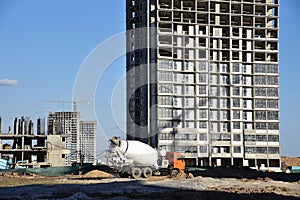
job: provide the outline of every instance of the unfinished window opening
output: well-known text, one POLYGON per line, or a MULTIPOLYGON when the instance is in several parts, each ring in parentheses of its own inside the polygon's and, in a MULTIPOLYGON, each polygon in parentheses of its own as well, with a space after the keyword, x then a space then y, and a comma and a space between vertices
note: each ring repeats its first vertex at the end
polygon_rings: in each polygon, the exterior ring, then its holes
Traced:
POLYGON ((232 48, 239 49, 240 49, 239 44, 239 40, 232 40, 232 48))
POLYGON ((161 9, 171 9, 171 0, 159 0, 158 4, 161 9))
POLYGON ((278 38, 278 31, 276 30, 267 30, 267 38, 278 38))
POLYGON ((195 6, 194 1, 182 1, 182 9, 185 10, 194 11, 195 10, 195 6))
POLYGON ((172 49, 170 48, 159 48, 159 56, 166 57, 172 57, 172 49))
POLYGON ((231 25, 234 26, 241 26, 241 17, 237 16, 233 16, 235 17, 231 17, 231 25))
POLYGON ((278 43, 276 42, 267 42, 267 50, 278 50, 278 43))
POLYGON ((165 45, 172 45, 172 36, 169 36, 159 35, 159 43, 165 45))
POLYGON ((255 52, 255 61, 265 61, 266 59, 265 53, 261 53, 255 52))
MULTIPOLYGON (((222 37, 230 37, 230 33, 229 28, 223 28, 222 31, 222 37)), ((229 44, 229 40, 228 39, 228 44, 229 44)), ((229 46, 229 45, 228 45, 228 46, 229 46)))
POLYGON ((255 0, 255 3, 259 3, 264 4, 266 3, 266 0, 255 0))
POLYGON ((172 21, 172 12, 163 11, 159 11, 159 14, 158 14, 160 21, 172 21))
POLYGON ((265 38, 265 30, 263 29, 255 29, 254 37, 257 38, 265 38))
POLYGON ((215 5, 217 5, 213 2, 211 2, 210 5, 210 12, 216 12, 215 6, 216 7, 215 5))
POLYGON ((264 18, 260 18, 256 17, 255 20, 255 27, 258 28, 265 28, 265 19, 264 18))
POLYGON ((199 46, 202 47, 206 47, 207 46, 206 43, 206 38, 199 38, 199 46))
POLYGON ((207 26, 199 26, 199 33, 200 37, 202 35, 207 35, 207 31, 205 30, 207 30, 207 26))
POLYGON ((278 16, 278 7, 268 6, 267 11, 267 16, 278 16))
POLYGON ((173 21, 176 22, 181 22, 181 12, 178 12, 174 11, 173 16, 173 21))
POLYGON ((243 17, 243 26, 253 26, 253 22, 252 17, 243 17))
MULTIPOLYGON (((230 57, 230 52, 228 51, 222 51, 222 61, 229 61, 230 57)), ((226 49, 228 48, 223 48, 226 49)), ((228 45, 229 45, 229 44, 228 43, 228 45)))
POLYGON ((205 2, 197 1, 197 11, 208 12, 208 2, 205 2))
POLYGON ((195 23, 195 18, 194 14, 189 12, 190 13, 183 13, 183 20, 181 21, 188 23, 195 23))
POLYGON ((276 62, 278 62, 278 54, 274 53, 275 54, 267 54, 267 61, 276 62))
POLYGON ((239 4, 232 4, 231 7, 231 13, 234 14, 241 14, 241 5, 239 4))
POLYGON ((260 50, 265 50, 266 49, 265 42, 263 41, 255 41, 255 49, 260 50))
POLYGON ((271 19, 273 18, 269 19, 268 19, 267 23, 267 27, 270 28, 278 28, 278 20, 276 19, 271 19))
POLYGON ((159 32, 163 32, 172 33, 172 24, 170 23, 160 23, 158 24, 159 30, 159 32))
POLYGON ((239 52, 237 52, 233 51, 232 54, 232 59, 235 60, 239 60, 239 52))
POLYGON ((208 24, 208 16, 203 14, 197 14, 197 23, 200 24, 208 24))
POLYGON ((229 25, 229 15, 221 15, 220 20, 220 25, 229 25))
POLYGON ((229 5, 226 3, 221 3, 220 6, 220 12, 223 13, 228 13, 229 11, 229 5))
POLYGON ((256 16, 260 16, 265 15, 265 7, 263 6, 255 6, 255 14, 256 16))
POLYGON ((249 15, 253 14, 253 6, 249 4, 244 4, 243 7, 243 14, 249 14, 249 15))
POLYGON ((239 37, 239 28, 232 28, 232 36, 235 37, 239 37))

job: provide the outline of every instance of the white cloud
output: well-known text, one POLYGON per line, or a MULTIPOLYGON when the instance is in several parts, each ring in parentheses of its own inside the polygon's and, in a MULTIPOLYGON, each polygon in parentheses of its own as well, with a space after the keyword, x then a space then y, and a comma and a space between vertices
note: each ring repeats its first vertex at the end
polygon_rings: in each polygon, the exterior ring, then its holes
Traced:
POLYGON ((6 79, 0 79, 0 86, 4 86, 17 85, 18 84, 18 80, 6 79))

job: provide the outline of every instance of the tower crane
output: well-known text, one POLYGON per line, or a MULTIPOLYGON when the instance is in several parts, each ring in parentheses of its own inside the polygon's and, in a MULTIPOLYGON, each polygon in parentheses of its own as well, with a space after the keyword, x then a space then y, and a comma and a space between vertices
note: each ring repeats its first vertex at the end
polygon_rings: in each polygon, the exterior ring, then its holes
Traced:
POLYGON ((60 103, 64 104, 67 103, 72 103, 73 107, 73 112, 77 112, 77 103, 85 104, 89 104, 91 102, 87 101, 79 101, 63 100, 45 100, 42 102, 55 103, 60 103))

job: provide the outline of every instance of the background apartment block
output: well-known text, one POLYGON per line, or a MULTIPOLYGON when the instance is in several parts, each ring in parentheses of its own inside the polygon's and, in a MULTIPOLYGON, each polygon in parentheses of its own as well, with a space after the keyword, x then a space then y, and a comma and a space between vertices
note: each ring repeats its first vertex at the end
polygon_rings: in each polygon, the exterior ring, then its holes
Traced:
POLYGON ((64 155, 65 157, 65 163, 66 165, 70 165, 73 163, 80 162, 78 153, 80 149, 80 146, 78 145, 79 139, 79 131, 80 117, 80 113, 78 112, 50 112, 48 116, 48 134, 51 135, 61 135, 62 139, 66 146, 65 147, 66 149, 70 149, 70 153, 64 155))
POLYGON ((279 126, 279 79, 278 62, 279 0, 127 0, 126 8, 127 36, 127 88, 128 113, 127 118, 127 138, 141 140, 155 147, 185 153, 189 165, 240 165, 276 167, 280 167, 279 126))
POLYGON ((80 133, 81 153, 83 160, 84 163, 95 163, 96 161, 96 121, 81 121, 80 124, 80 133))
MULTIPOLYGON (((70 165, 76 163, 94 163, 96 154, 96 121, 80 121, 80 112, 53 112, 49 113, 48 120, 48 135, 60 135, 60 143, 55 142, 53 148, 59 148, 62 150, 56 149, 56 153, 59 154, 62 152, 67 152, 69 153, 59 155, 65 159, 65 165, 70 165), (64 148, 62 148, 62 144, 65 144, 64 148)), ((58 141, 57 137, 48 137, 54 141, 58 141)))

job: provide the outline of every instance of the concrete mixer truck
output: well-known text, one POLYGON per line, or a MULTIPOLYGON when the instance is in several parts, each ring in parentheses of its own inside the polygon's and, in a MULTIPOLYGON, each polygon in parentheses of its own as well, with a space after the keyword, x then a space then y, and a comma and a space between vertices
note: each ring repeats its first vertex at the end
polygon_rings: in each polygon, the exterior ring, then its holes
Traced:
POLYGON ((146 178, 150 178, 153 174, 164 175, 177 175, 181 171, 185 171, 185 162, 182 154, 174 152, 167 152, 164 150, 157 150, 146 144, 139 141, 133 140, 122 140, 118 137, 113 137, 110 140, 109 149, 106 154, 107 164, 109 167, 113 168, 118 171, 121 177, 130 176, 134 178, 139 178, 142 176, 146 178))

